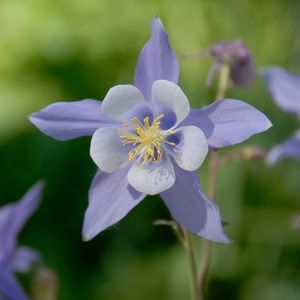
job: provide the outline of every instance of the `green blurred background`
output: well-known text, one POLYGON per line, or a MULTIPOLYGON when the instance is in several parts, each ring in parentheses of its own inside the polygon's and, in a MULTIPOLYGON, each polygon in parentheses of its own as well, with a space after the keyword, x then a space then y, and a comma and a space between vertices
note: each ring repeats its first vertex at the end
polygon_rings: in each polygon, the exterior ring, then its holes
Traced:
MULTIPOLYGON (((0 0, 0 205, 16 200, 38 179, 45 178, 47 185, 40 209, 29 222, 20 237, 20 243, 31 246, 42 253, 45 265, 54 269, 59 277, 59 300, 84 300, 176 300, 189 299, 189 273, 185 254, 169 228, 153 226, 153 220, 170 217, 159 197, 149 197, 116 226, 87 243, 81 242, 81 230, 84 212, 87 205, 87 192, 96 168, 89 156, 89 137, 66 142, 58 142, 43 135, 28 122, 26 115, 56 101, 89 98, 102 99, 111 86, 121 83, 131 83, 138 55, 150 35, 150 19, 159 14, 169 34, 171 43, 179 59, 181 71, 179 83, 195 107, 206 105, 213 99, 214 91, 205 89, 205 78, 212 61, 208 58, 191 61, 182 60, 182 54, 199 51, 218 41, 237 39, 243 40, 253 53, 258 70, 267 65, 280 65, 292 71, 300 72, 300 1, 266 0, 205 0, 168 0, 164 1, 128 0, 0 0)), ((273 167, 268 167, 262 162, 233 162, 221 168, 216 199, 220 206, 223 218, 232 224, 225 229, 235 243, 231 245, 214 244, 212 265, 209 276, 207 299, 255 300, 300 299, 300 233, 291 228, 291 219, 300 209, 299 161, 286 160, 273 167)), ((266 113, 275 126, 267 132, 254 137, 247 142, 268 149, 288 136, 299 124, 295 117, 284 113, 274 106, 259 77, 250 89, 235 88, 228 91, 228 97, 237 98, 247 101, 266 113)), ((205 187, 207 166, 200 169, 200 176, 205 187)), ((30 291, 30 275, 19 278, 30 291)), ((223 153, 233 150, 228 148, 223 153)))

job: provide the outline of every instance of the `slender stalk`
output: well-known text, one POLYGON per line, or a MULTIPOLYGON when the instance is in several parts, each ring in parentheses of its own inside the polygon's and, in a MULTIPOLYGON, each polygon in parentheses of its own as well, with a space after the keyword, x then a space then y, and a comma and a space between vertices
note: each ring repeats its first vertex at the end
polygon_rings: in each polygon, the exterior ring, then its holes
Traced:
POLYGON ((217 177, 219 163, 219 159, 218 154, 216 149, 211 149, 210 151, 209 170, 208 179, 209 177, 207 189, 207 194, 210 198, 214 198, 215 196, 216 189, 217 177))
MULTIPOLYGON (((202 256, 198 273, 197 268, 193 243, 193 237, 190 233, 177 223, 175 221, 157 220, 154 225, 164 225, 171 226, 176 234, 178 239, 183 245, 188 257, 191 276, 192 298, 194 300, 204 300, 204 295, 205 285, 209 267, 211 256, 211 244, 208 240, 204 239, 202 243, 202 256)), ((210 152, 209 168, 208 181, 207 193, 210 198, 214 198, 215 195, 217 178, 218 168, 220 163, 217 151, 216 149, 211 149, 210 152)), ((216 100, 225 98, 225 93, 228 87, 230 69, 228 65, 224 64, 220 71, 219 81, 217 91, 216 100)))
POLYGON ((153 225, 160 225, 169 226, 172 228, 178 239, 182 244, 185 251, 186 251, 189 263, 190 272, 191 276, 191 296, 193 300, 198 300, 197 296, 198 292, 197 287, 197 269, 194 251, 192 236, 188 231, 179 224, 173 220, 156 220, 153 225))
POLYGON ((198 295, 197 280, 197 270, 195 257, 193 243, 192 236, 187 230, 183 229, 184 231, 185 238, 185 242, 184 246, 188 256, 190 269, 191 278, 192 282, 192 287, 191 285, 192 291, 192 297, 194 300, 198 300, 197 293, 198 295))
MULTIPOLYGON (((199 267, 197 279, 197 300, 205 300, 205 286, 209 268, 211 258, 211 254, 212 246, 210 241, 203 239, 202 244, 202 255, 199 267)), ((210 149, 209 171, 208 178, 207 195, 211 198, 215 198, 219 160, 218 154, 216 149, 210 149)), ((223 99, 225 98, 225 94, 227 90, 229 82, 230 69, 228 65, 224 64, 220 71, 218 86, 216 96, 216 100, 223 99)))
MULTIPOLYGON (((201 259, 199 267, 197 282, 197 290, 198 296, 197 300, 204 300, 205 285, 208 273, 211 258, 211 254, 212 246, 210 241, 206 239, 202 239, 202 246, 201 259)), ((209 164, 209 173, 208 178, 209 176, 208 184, 207 193, 210 198, 214 198, 215 195, 217 178, 219 160, 217 151, 214 148, 211 153, 209 164)))
POLYGON ((230 68, 228 64, 224 64, 221 69, 220 72, 219 79, 216 96, 216 100, 224 99, 225 97, 225 95, 229 85, 229 82, 230 68))

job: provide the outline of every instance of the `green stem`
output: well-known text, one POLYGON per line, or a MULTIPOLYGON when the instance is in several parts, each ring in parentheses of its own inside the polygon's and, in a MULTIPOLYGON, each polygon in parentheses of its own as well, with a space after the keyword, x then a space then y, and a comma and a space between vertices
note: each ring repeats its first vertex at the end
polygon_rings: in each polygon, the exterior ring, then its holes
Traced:
MULTIPOLYGON (((205 300, 205 286, 209 268, 211 257, 212 245, 210 241, 204 239, 202 242, 202 255, 200 263, 199 268, 197 279, 197 300, 205 300)), ((215 198, 217 178, 219 163, 219 159, 218 154, 216 149, 211 149, 210 152, 209 168, 208 181, 207 194, 211 199, 215 198)), ((224 64, 221 69, 220 72, 218 86, 216 96, 216 100, 223 99, 225 98, 225 94, 228 88, 229 82, 230 68, 228 64, 224 64)))
POLYGON ((224 99, 225 97, 226 92, 228 88, 229 84, 230 67, 228 64, 224 64, 221 69, 220 72, 219 79, 216 96, 216 100, 224 99))
POLYGON ((197 286, 197 272, 195 256, 194 251, 192 236, 187 230, 183 229, 184 230, 185 240, 185 248, 188 256, 190 269, 192 284, 192 297, 194 300, 198 300, 197 295, 198 291, 197 286))
MULTIPOLYGON (((206 239, 202 239, 202 247, 201 258, 198 275, 197 282, 197 288, 198 296, 197 300, 205 300, 205 285, 208 273, 211 257, 211 252, 212 246, 210 241, 206 239)), ((214 198, 216 189, 217 176, 218 170, 218 154, 216 150, 212 148, 209 164, 209 173, 208 178, 209 176, 208 184, 207 193, 210 198, 214 198)))
POLYGON ((153 225, 161 225, 170 226, 183 246, 184 250, 186 251, 189 263, 190 272, 191 276, 191 296, 193 300, 198 300, 197 295, 197 270, 195 257, 194 250, 192 235, 184 228, 174 220, 156 220, 153 225))

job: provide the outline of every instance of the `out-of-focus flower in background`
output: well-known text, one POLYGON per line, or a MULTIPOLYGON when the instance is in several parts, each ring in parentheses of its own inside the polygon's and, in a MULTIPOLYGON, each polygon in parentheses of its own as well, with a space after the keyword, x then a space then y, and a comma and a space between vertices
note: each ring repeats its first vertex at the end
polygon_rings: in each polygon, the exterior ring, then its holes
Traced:
POLYGON ((191 109, 187 98, 177 84, 179 73, 178 62, 168 40, 168 36, 158 16, 152 22, 152 37, 143 48, 139 58, 135 75, 134 85, 124 85, 113 87, 102 102, 95 100, 84 100, 76 102, 65 102, 55 103, 30 116, 31 122, 47 135, 59 140, 66 140, 85 135, 93 135, 91 146, 91 156, 100 168, 93 181, 89 193, 89 205, 85 215, 83 234, 84 240, 89 240, 103 230, 119 221, 148 194, 159 193, 176 221, 191 232, 211 240, 221 242, 229 242, 223 231, 218 207, 201 191, 196 168, 200 166, 207 152, 207 147, 218 148, 240 143, 255 134, 266 130, 272 125, 265 115, 248 104, 238 100, 230 99, 218 101, 202 109, 191 109))
POLYGON ((56 292, 57 294, 58 281, 56 273, 51 269, 46 267, 42 267, 44 268, 40 268, 34 278, 33 283, 33 299, 36 300, 56 300, 57 298, 56 292))
POLYGON ((236 85, 243 86, 249 86, 253 81, 255 77, 255 68, 253 59, 250 51, 241 41, 237 40, 238 41, 223 42, 217 43, 211 46, 208 50, 209 55, 213 57, 215 61, 210 70, 209 74, 207 78, 207 85, 210 86, 215 76, 221 69, 224 64, 228 64, 230 73, 229 75, 232 83, 236 85))
MULTIPOLYGON (((269 91, 275 104, 284 111, 290 113, 295 114, 300 120, 300 76, 295 74, 290 73, 283 69, 278 67, 274 67, 265 69, 263 76, 264 80, 269 91)), ((273 147, 268 154, 267 161, 269 164, 273 164, 282 159, 286 157, 292 157, 300 160, 300 130, 297 130, 286 140, 282 143, 273 147)))
POLYGON ((28 218, 34 213, 38 206, 41 198, 41 194, 44 186, 43 182, 40 181, 33 186, 23 197, 19 202, 8 204, 0 209, 0 299, 4 299, 23 300, 28 299, 26 295, 14 276, 14 272, 27 272, 31 270, 32 265, 40 259, 39 254, 31 248, 20 246, 22 247, 17 247, 17 239, 18 235, 28 218))

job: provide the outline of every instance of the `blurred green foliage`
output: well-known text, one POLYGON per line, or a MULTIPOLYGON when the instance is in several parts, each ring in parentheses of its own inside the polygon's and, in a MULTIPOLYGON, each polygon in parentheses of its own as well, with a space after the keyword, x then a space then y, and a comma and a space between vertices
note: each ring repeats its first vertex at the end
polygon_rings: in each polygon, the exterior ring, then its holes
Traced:
MULTIPOLYGON (((252 50, 258 70, 267 65, 281 65, 300 74, 300 2, 296 0, 226 0, 168 0, 162 1, 122 0, 0 0, 0 127, 1 205, 18 199, 33 182, 43 177, 47 182, 43 202, 37 214, 31 219, 21 235, 20 242, 35 248, 43 254, 44 262, 59 274, 59 299, 112 300, 166 300, 189 299, 189 274, 185 255, 170 229, 151 225, 155 219, 170 217, 159 197, 149 197, 118 225, 87 243, 81 242, 81 229, 84 211, 87 205, 87 191, 96 169, 89 156, 89 137, 63 143, 45 137, 28 122, 26 115, 56 101, 89 98, 101 99, 110 87, 116 84, 132 82, 136 62, 140 51, 150 34, 149 22, 156 14, 160 15, 169 33, 171 43, 179 58, 181 70, 180 84, 195 107, 204 105, 213 100, 214 91, 205 89, 205 78, 211 63, 208 58, 187 62, 181 58, 183 53, 199 51, 218 41, 240 39, 252 50)), ((232 224, 225 229, 235 242, 231 245, 214 245, 212 266, 210 270, 207 299, 255 300, 300 299, 300 234, 291 228, 291 219, 300 208, 299 162, 287 160, 271 168, 260 162, 234 162, 223 167, 220 172, 216 199, 220 206, 223 218, 232 224)), ((247 144, 256 144, 268 149, 288 136, 300 124, 295 118, 282 112, 274 106, 259 77, 254 85, 247 89, 236 88, 229 91, 228 97, 237 98, 247 101, 266 113, 275 125, 272 129, 249 140, 247 144)), ((21 276, 22 281, 30 291, 30 276, 21 276)), ((199 171, 204 185, 206 181, 206 165, 199 171)))

